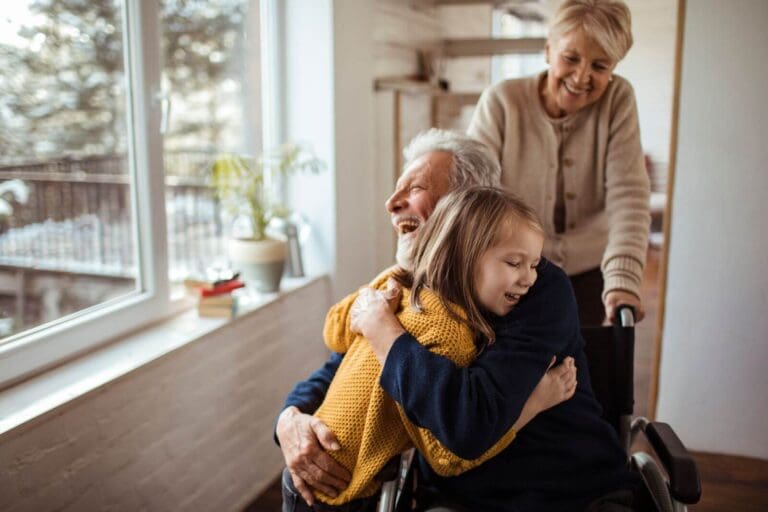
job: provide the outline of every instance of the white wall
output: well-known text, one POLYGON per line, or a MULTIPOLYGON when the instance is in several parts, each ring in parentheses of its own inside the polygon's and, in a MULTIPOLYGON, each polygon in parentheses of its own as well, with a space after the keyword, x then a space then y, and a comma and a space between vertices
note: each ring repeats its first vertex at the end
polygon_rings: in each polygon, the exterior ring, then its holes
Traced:
POLYGON ((674 190, 664 332, 657 417, 672 424, 690 449, 768 458, 768 372, 764 366, 768 360, 768 240, 765 224, 768 217, 768 143, 768 102, 766 98, 768 79, 768 2, 757 0, 726 2, 716 0, 688 1, 685 26, 677 164, 674 190))
POLYGON ((334 0, 333 5, 333 56, 334 128, 336 216, 336 272, 334 276, 334 297, 346 295, 374 277, 381 269, 377 267, 375 220, 384 207, 376 202, 376 165, 374 149, 375 103, 373 88, 374 75, 373 26, 375 9, 374 0, 334 0))
POLYGON ((304 175, 293 178, 290 190, 290 204, 311 221, 314 231, 305 248, 306 271, 310 273, 329 271, 333 278, 333 296, 338 298, 348 293, 378 274, 374 221, 384 208, 376 199, 376 166, 374 152, 374 115, 375 105, 373 93, 374 67, 373 36, 374 0, 285 0, 283 4, 285 24, 284 29, 284 139, 309 143, 329 167, 318 176, 304 175))
POLYGON ((333 271, 336 254, 334 195, 334 181, 336 173, 333 128, 333 18, 331 2, 327 0, 308 1, 304 0, 281 0, 278 4, 281 22, 278 45, 284 53, 278 58, 281 69, 278 94, 282 101, 278 111, 282 113, 280 139, 308 145, 327 166, 318 176, 307 173, 291 177, 289 189, 289 204, 309 221, 312 230, 309 239, 304 242, 303 253, 305 271, 308 275, 333 271))

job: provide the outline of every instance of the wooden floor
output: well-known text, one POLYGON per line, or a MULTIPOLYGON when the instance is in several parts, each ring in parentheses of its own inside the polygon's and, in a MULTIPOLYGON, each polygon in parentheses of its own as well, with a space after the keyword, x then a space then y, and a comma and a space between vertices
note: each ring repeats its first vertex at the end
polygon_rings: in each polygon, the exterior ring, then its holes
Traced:
MULTIPOLYGON (((699 469, 703 491, 700 503, 688 509, 694 512, 768 512, 768 461, 741 457, 702 453, 693 453, 699 469)), ((658 313, 658 287, 659 267, 661 254, 659 250, 653 248, 649 250, 643 289, 643 300, 646 307, 646 317, 636 328, 635 403, 635 415, 648 416, 649 394, 654 355, 653 349, 658 313)), ((276 477, 274 483, 247 508, 246 512, 279 512, 281 503, 279 479, 276 477)), ((644 443, 638 442, 636 446, 642 448, 644 443)))

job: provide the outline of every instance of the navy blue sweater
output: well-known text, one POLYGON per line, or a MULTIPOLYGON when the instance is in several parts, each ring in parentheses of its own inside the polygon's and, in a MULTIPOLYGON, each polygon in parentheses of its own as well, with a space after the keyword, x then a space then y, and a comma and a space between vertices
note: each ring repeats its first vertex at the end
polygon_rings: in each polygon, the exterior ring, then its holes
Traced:
MULTIPOLYGON (((601 409, 592 392, 579 328, 577 310, 570 282, 561 268, 544 261, 535 285, 509 315, 492 320, 497 342, 484 350, 468 368, 458 368, 448 359, 430 352, 407 333, 399 337, 390 350, 379 383, 402 406, 411 421, 429 430, 448 448, 463 458, 472 459, 487 451, 516 421, 527 399, 545 371, 553 355, 560 361, 570 355, 576 359, 578 384, 574 398, 540 414, 521 430, 508 448, 479 467, 456 477, 444 478, 436 475, 421 458, 418 463, 422 477, 443 493, 475 510, 531 511, 580 510, 597 497, 617 489, 631 486, 634 482, 626 468, 625 457, 612 427, 601 418, 601 409)), ((319 405, 342 357, 336 354, 306 381, 298 384, 286 401, 286 406, 295 405, 304 412, 313 412, 319 405)))

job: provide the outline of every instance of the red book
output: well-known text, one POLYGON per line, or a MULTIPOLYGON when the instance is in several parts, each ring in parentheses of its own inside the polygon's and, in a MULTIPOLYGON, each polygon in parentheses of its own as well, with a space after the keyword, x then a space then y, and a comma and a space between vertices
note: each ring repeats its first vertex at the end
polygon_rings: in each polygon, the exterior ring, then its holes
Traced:
POLYGON ((200 289, 200 297, 207 297, 225 294, 231 292, 236 289, 241 288, 245 286, 244 282, 238 279, 233 279, 219 284, 208 290, 204 289, 200 289))

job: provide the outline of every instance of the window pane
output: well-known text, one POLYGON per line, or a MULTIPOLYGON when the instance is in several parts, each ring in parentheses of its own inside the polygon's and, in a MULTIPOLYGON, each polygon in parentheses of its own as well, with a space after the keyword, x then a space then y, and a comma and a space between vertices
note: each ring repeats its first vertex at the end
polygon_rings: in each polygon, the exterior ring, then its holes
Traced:
POLYGON ((133 292, 138 288, 131 193, 124 64, 122 1, 106 0, 83 2, 19 0, 5 3, 0 24, 0 65, 4 71, 0 76, 0 268, 0 339, 133 292))
MULTIPOLYGON (((536 37, 545 38, 547 34, 546 19, 537 11, 525 11, 517 12, 513 9, 509 11, 503 11, 499 16, 498 24, 499 30, 497 37, 514 38, 531 38, 536 37)), ((530 76, 546 69, 547 65, 545 60, 544 47, 540 53, 532 54, 493 56, 494 81, 530 76)))
POLYGON ((161 22, 163 51, 162 78, 166 93, 164 149, 170 278, 175 282, 192 275, 204 276, 207 270, 226 266, 223 231, 231 223, 225 219, 207 183, 208 170, 217 154, 231 152, 253 155, 261 148, 259 51, 259 2, 254 0, 165 0, 161 4, 161 22))

